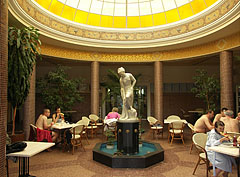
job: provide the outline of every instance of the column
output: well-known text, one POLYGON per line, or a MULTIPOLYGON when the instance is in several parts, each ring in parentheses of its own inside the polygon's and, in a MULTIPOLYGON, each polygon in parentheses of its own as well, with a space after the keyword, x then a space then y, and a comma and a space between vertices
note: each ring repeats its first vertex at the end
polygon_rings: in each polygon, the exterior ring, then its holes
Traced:
MULTIPOLYGON (((104 119, 106 115, 106 103, 104 100, 104 103, 102 105, 102 115, 100 115, 102 119, 104 119)), ((103 87, 101 88, 102 92, 102 99, 101 97, 102 101, 106 96, 106 88, 103 87)))
POLYGON ((155 118, 159 120, 162 124, 163 126, 163 69, 162 62, 158 61, 154 62, 154 114, 155 118))
POLYGON ((28 140, 29 137, 30 127, 29 125, 31 124, 35 124, 35 98, 36 74, 36 64, 33 69, 32 76, 31 74, 30 81, 30 88, 29 93, 26 100, 24 104, 24 110, 23 123, 23 127, 25 140, 28 140))
POLYGON ((1 43, 0 52, 0 176, 5 176, 6 174, 6 166, 5 168, 6 156, 5 158, 6 152, 5 150, 6 146, 6 135, 7 107, 7 93, 8 73, 8 40, 7 42, 8 36, 8 0, 0 0, 0 45, 1 43))
POLYGON ((230 51, 224 51, 220 53, 220 78, 221 96, 220 98, 221 102, 221 108, 224 107, 228 108, 229 109, 234 110, 234 106, 233 91, 233 60, 232 62, 233 53, 230 51))
POLYGON ((99 62, 95 61, 91 63, 91 113, 94 114, 99 115, 99 62))
POLYGON ((151 89, 150 82, 147 86, 147 116, 151 116, 151 89))

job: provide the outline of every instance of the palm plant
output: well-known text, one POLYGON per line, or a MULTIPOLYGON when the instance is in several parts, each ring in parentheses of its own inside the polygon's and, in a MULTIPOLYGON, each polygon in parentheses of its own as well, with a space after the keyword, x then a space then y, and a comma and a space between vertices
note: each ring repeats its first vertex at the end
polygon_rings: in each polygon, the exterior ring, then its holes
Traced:
POLYGON ((41 57, 39 52, 41 43, 39 39, 39 35, 38 30, 33 27, 28 27, 20 29, 13 27, 9 27, 8 30, 8 100, 11 104, 14 110, 13 119, 12 135, 16 134, 15 133, 15 123, 16 111, 25 101, 28 95, 30 87, 30 77, 32 73, 34 65, 35 65, 37 57, 41 57))

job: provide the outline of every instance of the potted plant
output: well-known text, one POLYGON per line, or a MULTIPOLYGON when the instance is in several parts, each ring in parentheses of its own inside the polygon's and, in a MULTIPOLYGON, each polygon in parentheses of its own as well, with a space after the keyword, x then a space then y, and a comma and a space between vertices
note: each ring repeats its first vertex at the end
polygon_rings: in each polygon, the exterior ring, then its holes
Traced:
POLYGON ((141 136, 141 132, 139 132, 139 147, 142 147, 143 142, 142 141, 141 136))
POLYGON ((139 127, 139 147, 142 147, 143 144, 142 135, 145 131, 143 128, 139 127))
POLYGON ((28 95, 30 87, 30 77, 32 73, 34 65, 35 65, 37 57, 41 57, 39 52, 41 43, 39 39, 39 35, 38 30, 33 27, 27 27, 20 29, 13 27, 9 27, 8 30, 8 101, 10 102, 13 109, 14 110, 12 122, 12 135, 15 135, 15 122, 16 112, 19 107, 24 103, 28 95))
POLYGON ((57 110, 55 109, 59 107, 63 110, 71 110, 74 104, 83 100, 80 94, 79 86, 82 81, 83 80, 79 78, 75 79, 70 79, 67 73, 66 74, 66 70, 70 68, 59 65, 57 65, 56 69, 52 71, 45 75, 45 77, 41 78, 37 81, 37 88, 43 103, 44 103, 46 107, 50 108, 52 111, 57 110))
POLYGON ((105 134, 107 138, 106 148, 109 149, 113 149, 114 148, 115 136, 113 132, 114 131, 112 131, 108 129, 109 130, 106 130, 105 134))
POLYGON ((218 106, 215 104, 219 102, 220 85, 219 80, 213 76, 215 75, 209 76, 205 70, 198 70, 200 69, 196 70, 197 75, 193 77, 194 82, 194 86, 191 90, 194 94, 195 92, 195 96, 201 99, 203 99, 207 106, 207 109, 211 109, 215 111, 216 107, 218 106))

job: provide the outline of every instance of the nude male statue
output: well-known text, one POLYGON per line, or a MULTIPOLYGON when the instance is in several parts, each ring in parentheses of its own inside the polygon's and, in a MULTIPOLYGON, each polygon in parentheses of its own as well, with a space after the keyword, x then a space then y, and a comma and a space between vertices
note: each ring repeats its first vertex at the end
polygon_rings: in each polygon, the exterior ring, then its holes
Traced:
POLYGON ((125 69, 123 67, 119 67, 121 68, 118 68, 118 73, 120 76, 120 77, 121 95, 123 103, 122 112, 120 119, 136 119, 137 114, 136 110, 132 107, 133 105, 133 101, 134 97, 133 92, 133 87, 134 87, 136 83, 136 79, 134 77, 131 73, 125 73, 125 69))

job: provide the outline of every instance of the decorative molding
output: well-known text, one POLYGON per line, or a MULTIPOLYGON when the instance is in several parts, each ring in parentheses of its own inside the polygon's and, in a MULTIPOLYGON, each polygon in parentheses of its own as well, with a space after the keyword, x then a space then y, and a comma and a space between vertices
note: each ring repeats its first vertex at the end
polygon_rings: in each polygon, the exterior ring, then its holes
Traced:
POLYGON ((74 44, 99 47, 114 48, 140 48, 164 46, 183 43, 184 42, 195 40, 211 34, 227 26, 239 18, 240 14, 240 4, 239 0, 222 0, 198 14, 186 19, 173 23, 156 27, 152 27, 137 29, 116 29, 110 28, 94 27, 87 25, 82 25, 46 12, 46 10, 37 5, 35 2, 28 0, 11 0, 9 4, 9 10, 19 21, 26 25, 32 25, 38 28, 42 34, 56 40, 62 41, 74 44))
POLYGON ((122 54, 111 53, 91 52, 81 51, 73 49, 68 49, 63 47, 59 47, 46 44, 41 45, 42 54, 44 55, 62 58, 78 60, 89 61, 112 62, 145 62, 164 61, 169 60, 184 59, 201 56, 203 55, 207 55, 238 47, 240 46, 240 31, 230 36, 214 41, 201 45, 189 47, 188 48, 172 50, 168 51, 156 52, 146 53, 132 54, 128 54, 120 53, 122 54))

